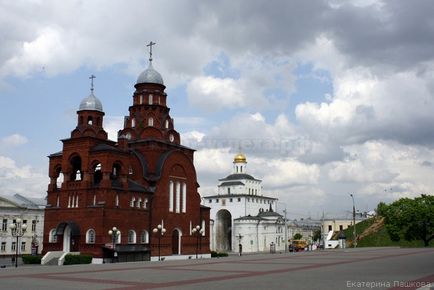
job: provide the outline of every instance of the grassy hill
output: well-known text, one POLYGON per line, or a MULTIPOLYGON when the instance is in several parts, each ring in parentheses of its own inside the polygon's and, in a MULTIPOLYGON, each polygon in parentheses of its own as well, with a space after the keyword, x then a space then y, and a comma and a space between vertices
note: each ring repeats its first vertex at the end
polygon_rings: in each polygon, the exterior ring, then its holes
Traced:
MULTIPOLYGON (((359 238, 357 245, 359 247, 377 247, 386 246, 409 247, 424 247, 424 244, 422 240, 406 241, 404 238, 397 242, 391 240, 384 225, 384 221, 382 217, 374 217, 363 221, 356 224, 356 231, 359 238)), ((348 246, 352 248, 353 232, 353 228, 352 226, 344 230, 346 236, 349 243, 348 246)), ((434 247, 434 240, 430 242, 430 247, 434 247)))

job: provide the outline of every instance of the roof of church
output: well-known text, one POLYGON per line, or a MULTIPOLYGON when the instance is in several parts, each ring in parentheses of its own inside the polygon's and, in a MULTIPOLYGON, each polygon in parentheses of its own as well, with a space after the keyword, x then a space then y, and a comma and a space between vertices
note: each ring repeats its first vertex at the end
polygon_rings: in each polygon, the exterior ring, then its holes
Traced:
POLYGON ((154 83, 164 85, 164 82, 162 77, 160 73, 155 70, 152 65, 152 62, 150 62, 148 68, 142 72, 139 76, 137 80, 137 84, 146 83, 154 83))
POLYGON ((257 179, 256 179, 252 176, 248 174, 244 173, 234 173, 229 175, 225 178, 221 179, 219 179, 219 181, 232 180, 236 180, 245 179, 261 181, 257 179))
POLYGON ((121 152, 123 151, 115 147, 104 143, 99 143, 101 144, 98 144, 91 149, 91 151, 110 151, 121 152))
POLYGON ((93 90, 90 95, 82 100, 79 107, 79 111, 87 110, 98 111, 103 112, 103 109, 101 101, 93 94, 93 90))
POLYGON ((261 195, 243 194, 218 194, 216 195, 210 195, 206 196, 205 194, 204 198, 231 198, 242 197, 253 198, 257 198, 271 200, 278 200, 277 198, 269 197, 261 195))
POLYGON ((279 217, 283 217, 282 215, 276 212, 272 211, 263 211, 265 212, 260 212, 258 215, 258 216, 263 217, 270 217, 274 216, 279 217))
POLYGON ((227 182, 224 182, 218 186, 227 186, 242 185, 246 185, 243 182, 239 181, 231 181, 227 182))

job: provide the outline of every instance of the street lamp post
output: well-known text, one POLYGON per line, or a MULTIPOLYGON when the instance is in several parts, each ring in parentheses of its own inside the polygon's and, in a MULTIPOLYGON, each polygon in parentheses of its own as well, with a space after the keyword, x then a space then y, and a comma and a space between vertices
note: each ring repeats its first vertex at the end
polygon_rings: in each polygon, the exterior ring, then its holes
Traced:
POLYGON ((14 223, 10 224, 9 227, 11 229, 11 233, 13 237, 16 237, 16 244, 15 263, 15 267, 19 266, 18 265, 18 250, 19 244, 18 246, 19 240, 19 238, 23 236, 26 231, 27 227, 26 223, 22 223, 24 222, 19 218, 17 218, 14 223))
POLYGON ((161 251, 160 253, 161 245, 161 238, 164 234, 166 231, 166 229, 160 224, 158 224, 156 228, 153 229, 153 233, 159 234, 158 235, 158 260, 161 261, 161 251))
POLYGON ((192 229, 192 234, 197 234, 196 245, 196 259, 198 259, 198 254, 199 242, 202 235, 204 231, 203 230, 198 224, 196 227, 192 229))
POLYGON ((112 263, 114 263, 117 256, 116 248, 116 244, 119 234, 120 236, 120 231, 116 228, 118 227, 114 227, 108 231, 108 233, 112 238, 112 242, 113 254, 112 263))
POLYGON ((351 194, 350 195, 352 199, 353 209, 353 247, 355 248, 357 246, 356 231, 356 225, 355 220, 356 212, 355 207, 354 196, 355 195, 351 194))

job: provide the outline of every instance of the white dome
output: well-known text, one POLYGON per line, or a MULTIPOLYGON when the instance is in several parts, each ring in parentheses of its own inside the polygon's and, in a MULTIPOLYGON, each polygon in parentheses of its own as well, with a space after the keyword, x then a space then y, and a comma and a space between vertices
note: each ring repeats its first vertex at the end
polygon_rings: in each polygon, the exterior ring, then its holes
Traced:
POLYGON ((103 112, 103 109, 102 104, 100 100, 94 96, 93 91, 90 95, 82 100, 79 107, 79 111, 88 110, 98 111, 103 112))
POLYGON ((144 83, 154 83, 164 85, 163 79, 160 73, 159 73, 152 67, 152 63, 149 63, 149 67, 140 74, 137 80, 137 84, 144 83))

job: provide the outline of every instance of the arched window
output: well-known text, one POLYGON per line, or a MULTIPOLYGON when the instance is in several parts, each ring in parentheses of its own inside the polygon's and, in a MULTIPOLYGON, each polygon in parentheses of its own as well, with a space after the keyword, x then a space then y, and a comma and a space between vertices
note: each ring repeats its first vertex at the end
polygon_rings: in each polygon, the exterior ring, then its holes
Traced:
POLYGON ((143 230, 141 234, 141 243, 147 244, 148 242, 149 244, 149 233, 145 230, 143 230))
POLYGON ((174 185, 173 181, 170 181, 169 184, 169 212, 173 212, 174 202, 174 185))
POLYGON ((88 116, 88 120, 87 121, 88 125, 92 125, 93 124, 93 120, 92 116, 88 116))
POLYGON ((89 229, 86 233, 86 243, 89 244, 94 244, 95 242, 95 240, 96 234, 94 229, 89 229))
POLYGON ((151 116, 148 120, 148 126, 153 126, 154 124, 154 120, 151 116))
POLYGON ((168 129, 169 127, 169 120, 166 120, 165 123, 165 128, 168 129))
POLYGON ((94 194, 93 197, 93 206, 97 205, 96 204, 96 194, 94 194))
POLYGON ((176 182, 176 190, 175 207, 175 211, 176 213, 180 213, 180 203, 181 199, 180 198, 181 190, 181 186, 180 182, 176 182))
POLYGON ((153 95, 151 94, 150 93, 148 101, 149 105, 152 105, 153 103, 153 95))
POLYGON ((140 95, 140 99, 139 104, 143 104, 143 95, 140 95))
POLYGON ((116 194, 115 199, 115 206, 119 206, 119 196, 120 195, 116 194))
POLYGON ((56 229, 51 229, 49 233, 49 243, 56 243, 57 241, 56 229))
POLYGON ((99 163, 94 166, 94 171, 93 184, 95 185, 99 185, 102 179, 102 168, 101 163, 99 163))
POLYGON ((142 199, 140 198, 139 197, 137 204, 137 208, 140 208, 142 203, 142 199))
POLYGON ((132 197, 130 203, 130 207, 134 207, 135 203, 135 199, 136 201, 135 197, 132 197))
POLYGON ((182 212, 185 213, 186 213, 186 209, 187 195, 187 187, 185 181, 182 185, 182 212))
POLYGON ((78 181, 82 180, 83 176, 81 167, 82 164, 80 156, 76 155, 75 156, 71 158, 70 163, 71 169, 70 180, 73 181, 78 181))
POLYGON ((128 243, 131 244, 132 244, 136 243, 136 234, 134 230, 129 230, 128 233, 128 243))
POLYGON ((136 122, 135 118, 132 118, 131 123, 131 127, 134 128, 136 124, 136 122))
MULTIPOLYGON (((62 187, 63 179, 64 179, 62 171, 59 171, 58 176, 57 174, 56 185, 57 188, 61 188, 62 187)), ((61 170, 60 168, 59 170, 61 170)))

